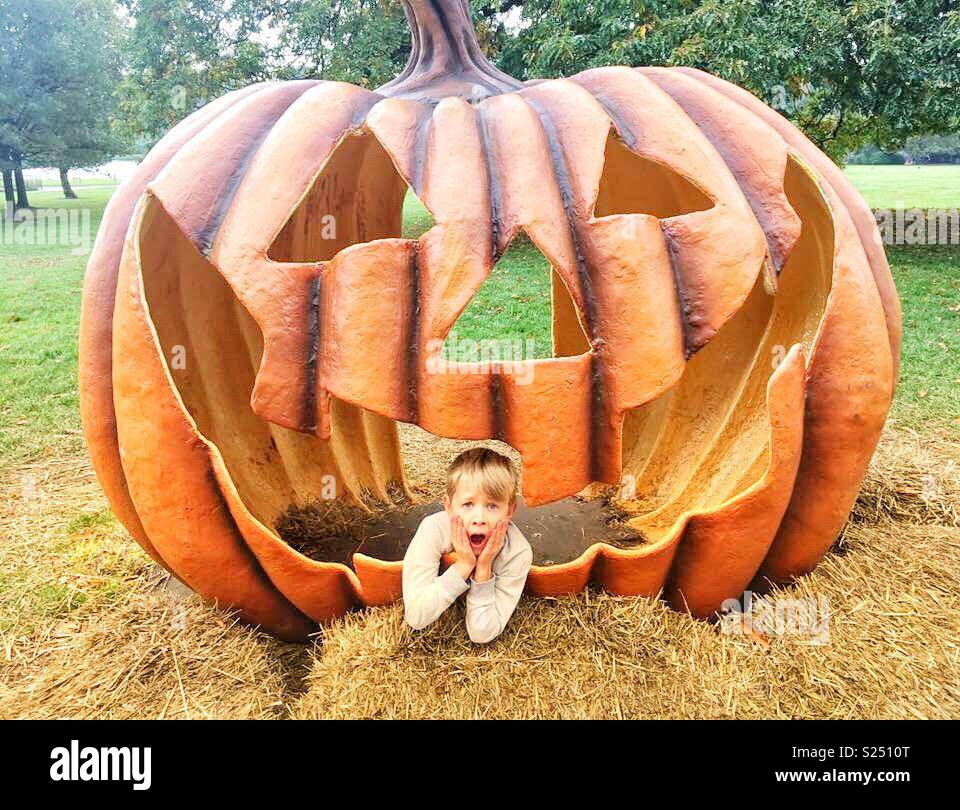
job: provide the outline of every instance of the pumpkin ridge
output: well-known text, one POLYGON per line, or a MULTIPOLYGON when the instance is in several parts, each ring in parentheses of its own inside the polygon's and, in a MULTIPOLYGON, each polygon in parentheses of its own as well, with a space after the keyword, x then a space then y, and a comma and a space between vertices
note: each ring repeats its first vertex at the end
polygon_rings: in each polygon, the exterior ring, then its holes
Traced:
POLYGON ((307 427, 313 431, 320 430, 321 435, 329 435, 329 408, 327 403, 323 401, 323 392, 318 390, 319 370, 321 347, 321 310, 323 273, 319 271, 309 283, 309 305, 307 309, 306 326, 307 350, 305 384, 303 395, 305 400, 304 411, 307 415, 315 415, 315 423, 307 427))
POLYGON ((253 550, 235 518, 216 471, 214 455, 214 451, 210 444, 194 427, 194 432, 203 442, 207 457, 207 467, 206 472, 211 490, 217 498, 220 510, 229 521, 237 541, 237 546, 245 555, 254 574, 264 587, 272 591, 277 599, 296 617, 306 625, 312 624, 314 620, 296 606, 289 598, 274 582, 264 568, 259 557, 253 550))
POLYGON ((407 405, 409 421, 419 424, 420 412, 420 389, 419 380, 421 332, 420 302, 421 288, 420 245, 419 239, 416 248, 410 252, 409 269, 411 285, 410 295, 411 299, 408 309, 408 328, 407 351, 405 356, 408 399, 407 405))
POLYGON ((607 427, 605 423, 606 399, 604 390, 600 355, 602 347, 596 347, 596 301, 592 287, 592 282, 577 227, 572 198, 572 188, 567 169, 565 156, 557 134, 556 127, 544 106, 537 100, 531 97, 530 90, 517 94, 536 114, 547 141, 555 177, 567 219, 567 224, 574 249, 578 278, 580 285, 584 319, 590 344, 599 350, 591 355, 590 380, 590 476, 593 481, 606 481, 604 461, 600 457, 607 427))
POLYGON ((422 196, 424 187, 424 178, 426 167, 426 157, 433 131, 433 116, 427 112, 420 120, 417 134, 415 154, 414 170, 410 180, 410 184, 418 198, 422 196))
POLYGON ((883 427, 894 385, 892 353, 888 341, 877 333, 887 334, 882 297, 851 217, 833 187, 794 149, 790 153, 800 175, 813 191, 813 204, 821 206, 832 223, 831 265, 833 279, 830 294, 813 343, 805 428, 804 450, 789 507, 760 574, 774 582, 787 581, 812 569, 827 551, 848 517, 883 427), (833 463, 839 448, 843 464, 833 463))
MULTIPOLYGON (((277 99, 280 108, 274 117, 272 110, 250 142, 244 154, 234 167, 226 186, 217 201, 217 207, 210 213, 206 222, 194 233, 194 238, 204 256, 209 256, 221 225, 252 160, 276 123, 287 109, 305 92, 315 85, 314 81, 305 80, 301 82, 288 83, 300 90, 289 101, 284 97, 277 99)), ((277 90, 277 95, 286 88, 281 84, 277 90)))
MULTIPOLYGON (((167 545, 157 549, 173 573, 208 599, 218 599, 241 610, 245 616, 291 638, 302 638, 312 623, 277 590, 256 561, 233 520, 212 469, 209 442, 197 431, 195 422, 185 409, 164 357, 143 286, 140 237, 149 197, 143 196, 127 237, 121 265, 117 317, 121 333, 126 339, 122 350, 115 344, 113 352, 121 358, 114 375, 119 389, 133 385, 138 396, 119 398, 124 411, 117 413, 121 442, 128 431, 138 432, 136 421, 139 395, 149 399, 153 408, 161 410, 170 428, 180 432, 179 440, 165 441, 158 436, 152 437, 157 453, 153 454, 143 443, 128 445, 123 467, 134 483, 130 493, 139 510, 149 505, 160 506, 160 514, 152 514, 154 529, 172 495, 164 492, 155 476, 177 456, 186 462, 186 472, 198 486, 192 497, 214 499, 215 507, 203 511, 202 520, 208 528, 225 530, 216 536, 217 543, 195 537, 193 549, 182 549, 180 536, 173 542, 182 554, 173 564, 167 545), (245 561, 250 578, 214 568, 204 571, 195 564, 202 558, 225 560, 229 556, 233 562, 245 561), (243 604, 245 596, 250 598, 251 604, 243 604), (160 388, 161 379, 167 384, 160 388)), ((202 517, 188 508, 185 515, 168 514, 184 533, 197 532, 195 524, 202 517)), ((166 540, 178 533, 168 527, 166 540)))
POLYGON ((489 124, 486 118, 486 110, 483 105, 478 105, 477 109, 480 137, 483 153, 485 157, 488 177, 491 214, 492 261, 494 266, 509 246, 501 244, 502 210, 502 191, 495 151, 495 146, 489 130, 489 124))
POLYGON ((150 541, 132 501, 121 462, 112 384, 113 313, 121 258, 127 231, 140 197, 146 188, 172 160, 179 149, 220 115, 243 99, 259 92, 267 83, 261 83, 234 91, 196 111, 179 123, 157 142, 134 172, 115 193, 104 212, 101 226, 89 260, 84 278, 79 337, 79 354, 78 383, 82 426, 94 469, 113 511, 138 543, 160 564, 167 567, 150 541), (101 331, 93 332, 98 324, 98 310, 110 314, 102 317, 101 331), (105 436, 101 425, 107 425, 105 436))

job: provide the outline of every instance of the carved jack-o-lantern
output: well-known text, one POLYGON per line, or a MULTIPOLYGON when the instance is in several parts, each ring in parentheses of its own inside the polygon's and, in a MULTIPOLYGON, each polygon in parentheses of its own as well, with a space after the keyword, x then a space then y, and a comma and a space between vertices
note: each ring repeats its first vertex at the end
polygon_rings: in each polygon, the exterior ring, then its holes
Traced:
POLYGON ((354 606, 384 603, 399 596, 400 564, 356 554, 352 566, 308 559, 283 543, 273 527, 287 508, 320 499, 329 483, 344 500, 390 499, 390 486, 405 488, 396 423, 412 422, 441 437, 504 440, 521 453, 526 503, 545 503, 577 493, 593 482, 628 483, 635 495, 623 504, 647 542, 630 549, 595 543, 572 562, 532 568, 527 588, 538 595, 577 591, 592 582, 622 595, 664 592, 673 604, 707 616, 758 576, 779 582, 811 569, 833 541, 852 505, 890 404, 900 339, 899 305, 870 211, 837 168, 790 124, 747 92, 696 70, 599 68, 568 79, 521 84, 489 66, 476 45, 465 0, 408 1, 414 51, 402 76, 374 92, 334 81, 268 82, 226 95, 180 123, 153 149, 107 210, 85 283, 81 339, 81 390, 84 427, 97 472, 116 514, 149 553, 191 587, 285 638, 298 638, 354 606), (435 369, 441 343, 508 245, 524 232, 553 266, 553 358, 537 360, 525 385, 507 367, 435 369), (401 207, 408 187, 420 197, 436 222, 419 240, 401 239, 401 207))

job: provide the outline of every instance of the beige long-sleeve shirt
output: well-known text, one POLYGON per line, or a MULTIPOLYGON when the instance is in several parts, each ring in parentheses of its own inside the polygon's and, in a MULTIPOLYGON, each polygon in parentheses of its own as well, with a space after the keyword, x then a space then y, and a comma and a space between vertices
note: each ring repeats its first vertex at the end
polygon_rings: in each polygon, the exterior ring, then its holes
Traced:
POLYGON ((465 582, 452 565, 441 575, 438 570, 442 556, 453 551, 448 515, 444 510, 423 519, 404 556, 402 575, 403 602, 406 621, 416 631, 432 623, 457 599, 466 592, 466 625, 469 638, 476 643, 487 643, 498 637, 517 606, 533 559, 532 547, 514 523, 509 524, 503 547, 493 563, 491 579, 483 582, 465 582))

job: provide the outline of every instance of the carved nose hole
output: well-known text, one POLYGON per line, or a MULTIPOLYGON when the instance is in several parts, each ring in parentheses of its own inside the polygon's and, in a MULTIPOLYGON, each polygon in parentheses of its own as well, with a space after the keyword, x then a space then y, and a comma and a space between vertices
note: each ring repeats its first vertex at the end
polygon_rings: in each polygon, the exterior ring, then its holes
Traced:
POLYGON ((580 355, 590 350, 590 345, 579 318, 577 309, 565 285, 544 255, 525 234, 520 234, 511 243, 455 323, 444 342, 444 356, 450 361, 477 362, 496 359, 497 354, 502 359, 527 360, 580 355))

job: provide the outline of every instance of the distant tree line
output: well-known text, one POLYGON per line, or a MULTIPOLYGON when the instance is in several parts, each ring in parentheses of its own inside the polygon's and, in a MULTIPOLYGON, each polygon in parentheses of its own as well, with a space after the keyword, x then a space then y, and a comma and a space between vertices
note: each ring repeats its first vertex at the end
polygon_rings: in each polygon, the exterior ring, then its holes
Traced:
POLYGON ((878 165, 883 164, 960 164, 960 134, 918 136, 911 138, 898 150, 884 150, 873 144, 866 145, 849 156, 846 162, 854 164, 878 165))
MULTIPOLYGON (((23 165, 49 165, 59 167, 69 196, 68 169, 96 164, 114 155, 144 150, 180 119, 222 93, 259 80, 310 77, 343 80, 374 89, 401 71, 411 47, 404 17, 398 0, 0 0, 0 163, 7 200, 26 205, 23 165)), ((482 47, 498 66, 521 79, 562 76, 601 65, 688 65, 705 69, 748 88, 797 123, 822 148, 838 161, 849 155, 898 154, 912 136, 946 136, 960 130, 960 0, 592 0, 493 0, 471 3, 482 47)))

